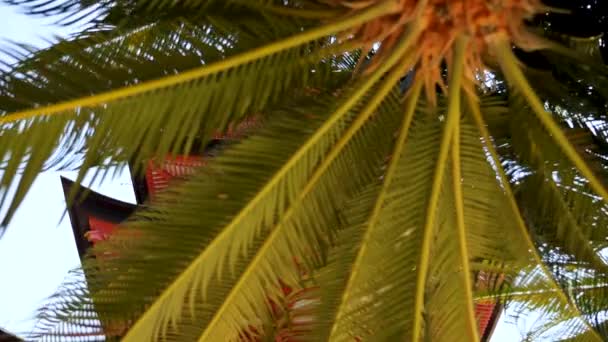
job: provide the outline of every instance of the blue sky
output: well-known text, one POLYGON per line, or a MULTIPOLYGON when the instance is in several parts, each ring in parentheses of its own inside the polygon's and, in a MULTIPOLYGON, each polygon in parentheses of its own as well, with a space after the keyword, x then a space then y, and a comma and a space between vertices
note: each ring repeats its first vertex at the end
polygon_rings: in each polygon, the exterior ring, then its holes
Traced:
MULTIPOLYGON (((68 217, 59 222, 65 208, 65 204, 59 176, 63 175, 73 180, 77 174, 73 172, 47 172, 39 176, 27 197, 4 236, 0 240, 0 273, 2 277, 0 284, 0 327, 19 334, 30 331, 34 323, 32 319, 34 312, 43 303, 44 299, 53 293, 65 278, 69 270, 80 265, 68 217)), ((77 29, 53 26, 53 18, 33 18, 20 14, 18 9, 0 4, 0 46, 4 45, 6 40, 28 43, 41 48, 48 45, 48 41, 54 36, 65 36, 77 29)), ((94 190, 121 200, 134 203, 135 199, 127 171, 115 179, 93 186, 94 190)), ((520 339, 520 329, 526 330, 531 320, 521 320, 516 326, 508 316, 503 314, 491 342, 516 341, 520 339)), ((0 53, 0 59, 7 60, 7 56, 0 53)))

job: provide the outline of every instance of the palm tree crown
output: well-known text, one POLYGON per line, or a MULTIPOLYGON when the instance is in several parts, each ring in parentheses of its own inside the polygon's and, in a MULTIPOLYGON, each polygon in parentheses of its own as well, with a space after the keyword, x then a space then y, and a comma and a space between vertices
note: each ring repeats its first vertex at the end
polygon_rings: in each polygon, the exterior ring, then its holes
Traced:
POLYGON ((86 30, 45 50, 33 52, 18 46, 13 50, 19 61, 0 78, 0 202, 7 210, 4 223, 8 223, 38 173, 47 168, 79 167, 81 179, 94 166, 98 177, 107 177, 112 166, 129 164, 139 174, 148 162, 192 153, 192 147, 254 116, 258 125, 195 172, 187 180, 168 189, 141 208, 106 241, 96 245, 82 265, 86 278, 67 282, 40 312, 40 324, 34 336, 49 340, 97 336, 128 341, 170 341, 277 340, 304 341, 481 340, 474 304, 489 300, 541 310, 547 321, 532 337, 559 330, 560 338, 603 341, 608 335, 603 318, 607 266, 601 252, 608 242, 605 131, 608 70, 601 59, 598 37, 576 37, 548 28, 545 13, 565 14, 536 0, 338 0, 106 1, 94 4, 80 0, 40 2, 16 1, 33 13, 65 13, 65 22, 89 21, 86 30), (16 195, 9 199, 5 194, 16 185, 16 195))

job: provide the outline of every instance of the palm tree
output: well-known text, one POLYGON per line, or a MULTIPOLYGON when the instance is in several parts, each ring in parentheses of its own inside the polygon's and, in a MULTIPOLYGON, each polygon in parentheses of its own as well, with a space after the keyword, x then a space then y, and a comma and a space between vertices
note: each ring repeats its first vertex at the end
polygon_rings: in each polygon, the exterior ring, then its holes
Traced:
POLYGON ((82 266, 88 277, 67 282, 40 312, 39 336, 50 339, 102 336, 130 341, 198 341, 286 339, 293 341, 480 340, 473 303, 490 297, 543 311, 548 321, 535 335, 558 329, 564 338, 601 341, 608 336, 603 317, 608 267, 601 253, 608 241, 605 132, 608 70, 598 57, 599 37, 575 38, 551 26, 551 8, 536 0, 332 0, 112 1, 67 1, 17 1, 34 14, 64 14, 64 22, 88 22, 86 30, 45 50, 33 52, 20 45, 9 51, 19 60, 0 80, 0 153, 3 170, 0 187, 8 223, 37 174, 47 168, 80 167, 79 181, 96 165, 98 177, 107 177, 111 166, 133 164, 137 173, 149 159, 189 153, 195 141, 207 142, 213 135, 255 115, 261 119, 259 129, 221 153, 184 183, 167 191, 133 216, 110 240, 96 246, 82 266), (500 280, 474 286, 481 273, 500 280), (402 88, 401 80, 407 75, 414 81, 402 88), (6 199, 10 187, 16 186, 16 196, 6 199))

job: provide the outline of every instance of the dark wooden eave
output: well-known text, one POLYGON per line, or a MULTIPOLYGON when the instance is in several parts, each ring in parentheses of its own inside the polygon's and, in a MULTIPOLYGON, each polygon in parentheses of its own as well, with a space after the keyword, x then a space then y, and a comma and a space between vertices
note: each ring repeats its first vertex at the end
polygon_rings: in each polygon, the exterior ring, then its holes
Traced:
POLYGON ((21 342, 25 340, 23 340, 14 335, 9 333, 4 330, 0 329, 0 342, 21 342))
POLYGON ((503 309, 503 305, 501 303, 497 302, 494 307, 490 320, 483 333, 483 335, 481 339, 482 342, 490 341, 491 338, 497 325, 499 319, 501 315, 503 309))
MULTIPOLYGON (((70 219, 78 251, 81 258, 92 245, 85 237, 85 234, 90 231, 89 218, 92 217, 117 224, 127 219, 135 210, 137 206, 132 204, 120 201, 101 194, 84 187, 79 188, 77 198, 81 200, 71 204, 67 209, 68 214, 70 219)), ((76 184, 67 178, 61 177, 62 186, 66 199, 76 184)))

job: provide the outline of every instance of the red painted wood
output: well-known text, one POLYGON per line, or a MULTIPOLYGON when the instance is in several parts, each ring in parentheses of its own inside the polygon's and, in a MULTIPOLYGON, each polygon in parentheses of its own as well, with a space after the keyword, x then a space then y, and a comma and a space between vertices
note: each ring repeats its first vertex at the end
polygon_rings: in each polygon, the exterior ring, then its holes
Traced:
POLYGON ((475 307, 475 313, 478 321, 479 331, 482 336, 488 328, 492 317, 492 315, 496 306, 496 301, 484 301, 476 304, 475 307))
POLYGON ((181 178, 190 175, 199 167, 203 166, 205 162, 202 157, 196 156, 178 156, 176 157, 168 158, 163 161, 161 165, 153 160, 149 160, 146 172, 146 180, 149 196, 153 201, 157 194, 161 192, 169 186, 170 182, 173 178, 181 178))
POLYGON ((88 240, 94 244, 99 241, 106 240, 111 234, 115 228, 117 224, 90 216, 89 221, 90 230, 84 235, 88 240))

